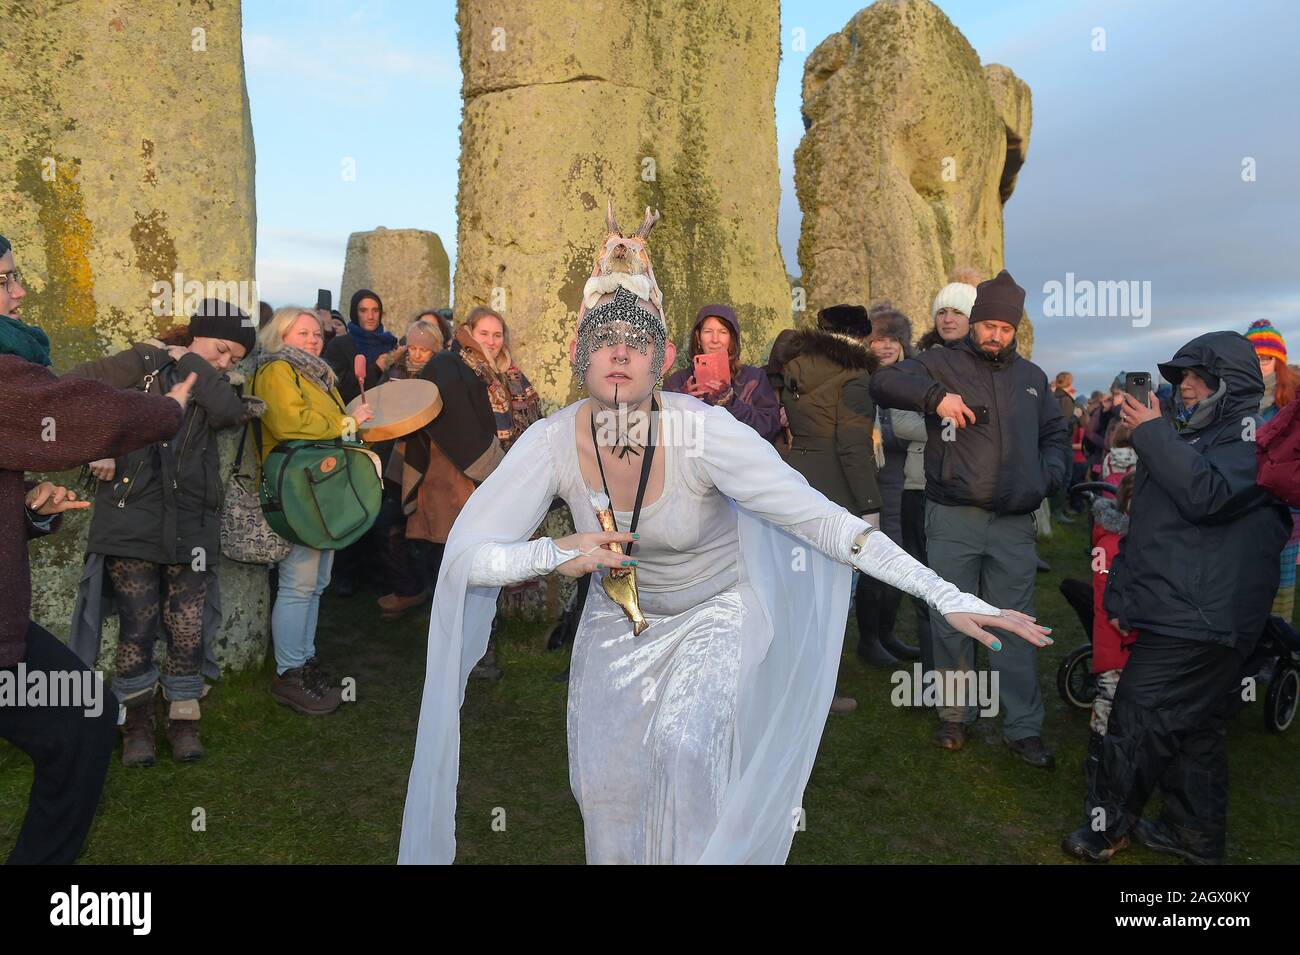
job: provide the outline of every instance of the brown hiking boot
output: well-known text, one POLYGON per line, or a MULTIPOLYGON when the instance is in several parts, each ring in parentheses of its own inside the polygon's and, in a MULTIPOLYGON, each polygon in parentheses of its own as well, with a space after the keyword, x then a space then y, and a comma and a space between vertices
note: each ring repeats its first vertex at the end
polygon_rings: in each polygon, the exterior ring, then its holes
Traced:
POLYGON ((342 702, 342 692, 340 688, 326 685, 325 681, 318 678, 318 670, 303 667, 288 670, 274 678, 270 692, 277 702, 305 715, 326 715, 338 709, 342 702))
POLYGON ((408 610, 422 605, 430 599, 430 592, 426 591, 410 596, 400 596, 396 594, 389 594, 379 598, 377 602, 383 619, 388 620, 396 619, 408 610))
POLYGON ((942 722, 932 737, 932 742, 937 746, 950 750, 960 750, 965 743, 967 732, 965 724, 957 722, 942 722))
POLYGON ((199 739, 200 713, 198 700, 170 701, 165 731, 174 759, 178 761, 193 761, 203 757, 204 749, 199 739))
POLYGON ((123 742, 121 759, 123 767, 148 767, 154 765, 156 758, 156 728, 154 710, 154 693, 150 692, 137 697, 125 704, 126 718, 120 729, 123 742))

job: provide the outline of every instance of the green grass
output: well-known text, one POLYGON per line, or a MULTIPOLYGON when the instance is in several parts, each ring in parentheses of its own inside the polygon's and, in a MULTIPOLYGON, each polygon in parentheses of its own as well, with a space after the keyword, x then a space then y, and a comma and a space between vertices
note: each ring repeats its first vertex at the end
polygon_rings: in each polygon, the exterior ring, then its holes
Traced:
MULTIPOLYGON (((305 718, 275 704, 267 693, 272 668, 225 678, 205 702, 204 737, 207 759, 177 766, 165 755, 153 769, 124 771, 115 755, 84 863, 390 863, 395 858, 422 683, 427 611, 393 624, 379 623, 370 594, 344 601, 327 595, 319 640, 322 656, 337 675, 355 677, 358 700, 329 718, 305 718), (194 809, 206 814, 206 831, 193 831, 194 809)), ((1085 578, 1084 535, 1077 527, 1062 530, 1041 549, 1054 572, 1038 575, 1038 616, 1055 629, 1056 645, 1041 653, 1040 675, 1047 711, 1045 735, 1058 754, 1058 768, 1051 772, 1033 769, 1012 756, 1001 742, 997 719, 983 722, 966 748, 955 754, 931 746, 932 714, 890 706, 889 672, 865 668, 850 652, 857 636, 850 623, 839 691, 858 698, 860 709, 848 716, 831 716, 804 801, 807 827, 795 840, 790 862, 1061 863, 1060 836, 1081 822, 1081 762, 1088 732, 1086 711, 1068 709, 1055 691, 1055 666, 1084 639, 1078 622, 1056 588, 1064 572, 1085 578)), ((551 679, 567 666, 567 653, 545 653, 542 626, 502 622, 500 656, 506 676, 496 684, 472 681, 466 698, 458 821, 459 861, 481 863, 581 863, 584 858, 581 819, 568 787, 565 741, 565 685, 551 679), (505 830, 493 829, 494 810, 505 810, 505 830)), ((1247 708, 1230 729, 1231 786, 1229 860, 1238 863, 1293 863, 1300 859, 1300 728, 1279 736, 1266 732, 1259 704, 1247 708)), ((0 742, 0 858, 13 846, 30 782, 30 764, 18 750, 0 742)), ((1116 858, 1119 864, 1158 863, 1165 858, 1136 848, 1116 858)), ((910 638, 912 615, 906 604, 900 614, 900 634, 910 638)))

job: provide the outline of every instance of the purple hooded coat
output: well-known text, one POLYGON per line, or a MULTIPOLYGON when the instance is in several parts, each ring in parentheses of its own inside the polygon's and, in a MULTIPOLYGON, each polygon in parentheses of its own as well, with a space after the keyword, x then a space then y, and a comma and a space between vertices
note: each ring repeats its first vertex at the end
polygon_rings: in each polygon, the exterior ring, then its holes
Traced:
MULTIPOLYGON (((737 420, 749 425, 765 439, 775 443, 781 434, 780 405, 764 369, 739 363, 732 382, 733 397, 723 406, 727 408, 737 420)), ((686 393, 686 382, 694 373, 694 358, 699 352, 696 342, 696 332, 706 318, 715 317, 725 322, 731 330, 735 345, 734 354, 739 355, 741 332, 734 312, 728 305, 710 304, 699 310, 689 338, 689 346, 686 366, 670 375, 665 381, 663 391, 686 393)), ((705 398, 708 404, 721 404, 721 401, 705 398)), ((728 398, 725 392, 720 398, 728 398)))

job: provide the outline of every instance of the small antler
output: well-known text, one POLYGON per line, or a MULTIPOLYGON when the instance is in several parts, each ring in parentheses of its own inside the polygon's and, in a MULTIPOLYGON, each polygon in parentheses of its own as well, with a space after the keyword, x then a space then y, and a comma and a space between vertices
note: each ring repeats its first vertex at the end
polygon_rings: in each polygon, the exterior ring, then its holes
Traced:
POLYGON ((660 218, 658 210, 651 211, 650 207, 646 207, 644 219, 642 223, 636 231, 634 235, 644 240, 648 238, 649 233, 660 218))
POLYGON ((615 216, 612 195, 608 200, 606 225, 608 233, 617 233, 621 235, 622 231, 617 222, 615 216))

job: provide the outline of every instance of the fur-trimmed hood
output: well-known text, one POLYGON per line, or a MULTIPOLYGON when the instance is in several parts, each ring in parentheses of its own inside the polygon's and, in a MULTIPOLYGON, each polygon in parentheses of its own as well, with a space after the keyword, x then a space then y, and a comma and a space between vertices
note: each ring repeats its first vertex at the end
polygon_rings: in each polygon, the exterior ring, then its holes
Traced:
POLYGON ((1092 502, 1092 510, 1094 518, 1101 527, 1107 531, 1121 535, 1127 534, 1129 521, 1129 516, 1120 511, 1117 502, 1111 498, 1099 497, 1092 502))
POLYGON ((785 361, 782 374, 785 386, 793 394, 808 393, 844 380, 846 376, 854 377, 873 372, 879 367, 879 360, 863 342, 853 337, 817 328, 806 328, 798 331, 790 338, 785 350, 785 361))
POLYGON ((816 328, 804 328, 796 331, 784 347, 784 362, 788 364, 803 356, 813 356, 826 359, 846 370, 873 372, 879 367, 879 360, 863 342, 849 336, 816 328))

